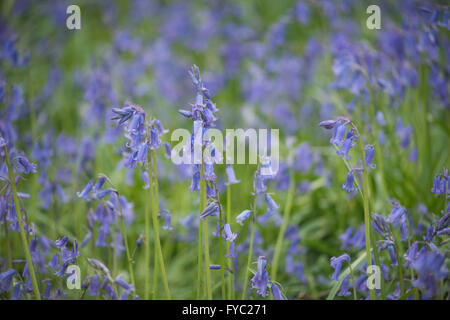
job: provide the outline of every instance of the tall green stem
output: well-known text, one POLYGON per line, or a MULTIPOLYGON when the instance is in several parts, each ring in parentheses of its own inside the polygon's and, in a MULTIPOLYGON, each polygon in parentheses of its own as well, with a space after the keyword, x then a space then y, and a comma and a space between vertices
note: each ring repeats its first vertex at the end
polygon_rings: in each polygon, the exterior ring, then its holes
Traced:
POLYGON ((351 263, 349 260, 349 267, 352 280, 353 288, 353 292, 354 300, 357 300, 357 295, 356 290, 355 279, 352 266, 351 267, 351 263))
POLYGON ((400 259, 399 252, 397 247, 395 247, 395 251, 398 267, 399 279, 401 296, 403 296, 405 292, 404 280, 403 276, 402 263, 400 259))
POLYGON ((248 280, 250 265, 251 265, 253 246, 255 229, 256 211, 256 206, 257 194, 255 189, 253 208, 252 209, 252 223, 251 236, 249 250, 247 264, 246 271, 245 269, 244 287, 242 295, 242 300, 244 300, 246 296, 246 293, 248 285, 248 280))
POLYGON ((124 241, 128 263, 129 271, 130 275, 130 279, 132 283, 133 287, 136 293, 136 291, 135 278, 132 263, 132 259, 130 253, 127 236, 126 226, 121 203, 120 196, 118 192, 116 192, 117 199, 119 206, 120 213, 121 219, 121 224, 124 241))
MULTIPOLYGON (((158 255, 159 265, 160 270, 164 288, 167 299, 171 299, 170 291, 168 285, 165 268, 163 256, 161 246, 159 232, 159 223, 158 219, 159 207, 159 190, 157 169, 156 162, 156 158, 155 154, 152 149, 149 154, 151 155, 152 161, 153 172, 154 180, 153 179, 154 185, 154 191, 155 199, 154 203, 155 209, 152 214, 154 231, 155 236, 156 250, 156 254, 158 255)), ((153 184, 150 178, 150 191, 153 195, 153 184)))
MULTIPOLYGON (((365 234, 366 250, 367 264, 368 268, 372 263, 370 241, 371 237, 370 226, 370 218, 369 199, 370 195, 369 194, 369 183, 368 174, 365 157, 363 141, 357 128, 354 124, 353 126, 356 132, 357 132, 361 155, 363 168, 363 194, 364 212, 365 234)), ((375 292, 372 287, 370 290, 370 296, 371 300, 375 300, 375 292)), ((372 274, 367 274, 369 278, 372 274)))
MULTIPOLYGON (((206 289, 207 299, 210 300, 212 299, 211 280, 211 276, 209 267, 210 263, 209 248, 209 237, 207 217, 206 216, 203 223, 204 249, 205 259, 204 268, 206 275, 206 289)), ((206 182, 203 178, 203 174, 204 170, 203 164, 202 163, 201 170, 200 193, 200 214, 206 207, 207 198, 206 191, 206 182)))
POLYGON ((222 299, 225 300, 226 296, 225 272, 226 261, 224 256, 223 247, 223 243, 224 239, 222 236, 222 229, 223 221, 222 207, 220 203, 220 197, 217 189, 214 185, 214 188, 216 196, 219 206, 219 235, 218 233, 219 241, 219 251, 220 259, 221 271, 220 269, 221 275, 221 287, 222 299))
MULTIPOLYGON (((150 192, 150 186, 148 189, 148 194, 145 198, 145 262, 144 293, 144 297, 147 301, 150 297, 150 212, 149 197, 153 203, 153 195, 150 192)), ((149 180, 149 185, 151 182, 151 172, 148 172, 149 180)))
POLYGON ((31 255, 29 249, 27 238, 23 225, 22 217, 20 211, 20 205, 17 191, 15 183, 15 179, 12 166, 10 160, 8 150, 5 144, 4 150, 9 176, 15 209, 19 225, 22 244, 24 248, 26 258, 28 267, 29 275, 31 279, 34 293, 36 297, 36 299, 41 300, 39 289, 36 276, 33 265, 31 255))
POLYGON ((197 299, 200 299, 201 297, 203 274, 202 270, 203 268, 202 250, 203 226, 203 220, 199 218, 198 235, 198 250, 197 255, 198 253, 197 260, 198 258, 197 265, 197 299))
POLYGON ((278 235, 274 253, 272 265, 271 280, 274 281, 276 280, 279 258, 281 252, 284 234, 286 229, 289 222, 289 217, 292 205, 294 194, 295 182, 294 175, 291 169, 290 172, 290 182, 283 215, 283 221, 278 235))
MULTIPOLYGON (((230 224, 231 222, 231 186, 229 183, 227 186, 227 206, 226 219, 226 223, 230 224)), ((228 299, 231 300, 232 298, 232 289, 233 283, 234 273, 228 272, 228 299)), ((233 263, 233 258, 230 258, 230 270, 232 269, 233 263)), ((230 247, 230 243, 228 243, 228 251, 230 247)))

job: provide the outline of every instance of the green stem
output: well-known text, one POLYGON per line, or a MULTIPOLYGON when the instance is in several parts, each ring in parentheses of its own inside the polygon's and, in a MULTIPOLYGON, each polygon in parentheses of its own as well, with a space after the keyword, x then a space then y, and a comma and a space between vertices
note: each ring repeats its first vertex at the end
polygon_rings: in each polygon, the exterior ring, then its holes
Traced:
POLYGON ((255 189, 253 208, 252 213, 252 223, 251 236, 249 250, 247 264, 246 271, 245 269, 244 287, 242 295, 242 300, 244 300, 246 296, 246 294, 248 283, 249 270, 250 268, 252 257, 253 246, 255 229, 256 211, 256 206, 257 194, 255 189))
MULTIPOLYGON (((150 297, 150 213, 149 198, 153 200, 153 196, 150 192, 150 186, 148 189, 148 194, 145 198, 145 264, 144 293, 144 297, 147 301, 150 297)), ((149 185, 151 182, 151 172, 148 172, 149 180, 149 185)))
POLYGON ((355 279, 353 271, 351 264, 351 262, 349 262, 349 267, 352 280, 353 288, 354 301, 355 300, 357 300, 357 295, 356 290, 355 279))
POLYGON ((203 278, 202 267, 203 262, 202 261, 202 250, 203 224, 203 220, 199 218, 198 235, 198 253, 197 251, 198 256, 197 281, 197 299, 200 299, 201 297, 202 282, 203 278))
MULTIPOLYGON (((230 224, 231 222, 231 185, 227 183, 227 208, 226 219, 226 223, 230 224)), ((231 300, 232 298, 232 287, 233 283, 234 273, 228 272, 228 299, 231 300)), ((233 263, 233 258, 230 258, 230 270, 232 269, 233 263)), ((227 245, 229 251, 230 246, 229 242, 227 245)), ((228 261, 227 264, 228 266, 228 261)))
POLYGON ((271 280, 276 281, 279 258, 281 252, 284 234, 286 229, 289 222, 289 217, 291 209, 294 196, 294 190, 295 186, 294 175, 291 169, 290 172, 290 182, 283 215, 283 221, 280 229, 278 235, 277 239, 273 258, 272 267, 271 280))
MULTIPOLYGON (((158 219, 159 207, 159 190, 157 169, 155 152, 152 149, 150 152, 152 159, 152 163, 154 179, 154 188, 155 202, 154 200, 155 209, 153 212, 153 224, 155 237, 156 249, 156 254, 158 255, 159 265, 160 270, 164 287, 166 298, 170 300, 171 298, 170 291, 168 285, 164 263, 160 240, 159 231, 159 223, 158 219)), ((150 188, 152 194, 153 192, 153 187, 151 179, 150 181, 150 188)))
POLYGON ((158 277, 159 271, 158 262, 159 260, 157 252, 156 243, 155 241, 154 248, 154 252, 153 256, 154 261, 153 268, 153 281, 152 279, 153 287, 153 291, 152 296, 154 300, 157 299, 158 287, 158 277))
MULTIPOLYGON (((204 268, 206 275, 206 284, 205 282, 207 299, 210 300, 212 299, 211 280, 211 276, 209 267, 210 263, 209 248, 209 237, 207 217, 205 217, 203 224, 203 228, 204 244, 205 248, 204 249, 205 259, 204 268)), ((207 198, 206 191, 206 182, 203 178, 203 174, 204 170, 203 163, 201 169, 200 192, 200 214, 206 207, 207 198)))
POLYGON ((221 271, 220 269, 221 275, 221 286, 222 300, 225 300, 226 296, 225 272, 225 270, 226 263, 223 250, 223 246, 222 227, 223 221, 221 205, 220 204, 220 199, 219 194, 216 188, 215 189, 217 200, 219 203, 219 224, 220 222, 219 229, 219 251, 220 259, 221 271))
POLYGON ((121 217, 121 224, 124 241, 128 263, 130 277, 133 287, 136 293, 136 291, 135 278, 132 263, 128 242, 124 215, 123 214, 121 202, 119 193, 117 192, 116 191, 117 200, 119 204, 119 208, 121 217))
MULTIPOLYGON (((370 238, 371 240, 370 223, 369 196, 369 183, 368 174, 365 157, 363 141, 356 126, 352 125, 357 133, 360 149, 362 161, 363 169, 363 194, 364 212, 365 234, 366 250, 367 266, 370 266, 372 264, 371 255, 370 238)), ((373 288, 370 291, 370 299, 375 301, 375 292, 373 288)), ((368 273, 368 277, 372 276, 368 273)))
POLYGON ((16 187, 15 183, 15 179, 12 167, 9 156, 8 150, 5 144, 4 150, 9 176, 15 209, 19 225, 22 244, 23 245, 28 266, 29 274, 30 278, 31 277, 33 289, 34 293, 35 293, 36 299, 41 300, 38 284, 33 265, 31 255, 29 250, 27 238, 23 225, 22 217, 20 211, 20 205, 16 187))
POLYGON ((396 247, 395 251, 396 249, 397 262, 398 266, 399 280, 400 284, 401 296, 403 296, 405 292, 404 279, 403 277, 402 264, 400 260, 399 253, 398 255, 398 250, 396 247))

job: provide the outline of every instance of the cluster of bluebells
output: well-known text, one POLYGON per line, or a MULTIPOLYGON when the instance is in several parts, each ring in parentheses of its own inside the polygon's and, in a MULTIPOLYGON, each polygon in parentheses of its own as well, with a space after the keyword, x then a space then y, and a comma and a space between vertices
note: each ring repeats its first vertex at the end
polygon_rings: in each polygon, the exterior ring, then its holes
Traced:
POLYGON ((136 168, 138 163, 144 164, 148 163, 148 155, 151 150, 158 150, 162 144, 160 137, 169 131, 164 129, 161 123, 158 119, 153 119, 146 123, 146 114, 141 107, 126 103, 122 108, 113 108, 112 110, 115 115, 111 120, 117 120, 117 125, 121 126, 126 124, 125 132, 125 136, 128 140, 124 150, 125 158, 124 165, 129 168, 136 168))
POLYGON ((82 287, 83 297, 88 291, 88 295, 92 297, 102 297, 107 299, 118 300, 116 299, 125 300, 138 297, 133 293, 135 291, 132 285, 123 280, 120 275, 113 279, 109 269, 99 260, 92 258, 86 258, 89 264, 95 272, 85 277, 81 286, 82 287))
POLYGON ((266 268, 267 260, 265 256, 259 256, 257 262, 257 268, 256 272, 250 281, 251 283, 251 288, 256 289, 258 294, 265 298, 268 293, 268 287, 270 284, 270 290, 275 300, 283 300, 285 299, 281 292, 278 284, 274 282, 269 280, 269 275, 266 268))
POLYGON ((442 174, 439 174, 434 178, 433 185, 431 192, 439 197, 442 195, 445 197, 448 197, 448 191, 450 188, 450 180, 449 173, 448 169, 444 169, 442 174))
MULTIPOLYGON (((30 240, 29 248, 35 270, 38 273, 41 280, 42 292, 42 298, 47 299, 60 299, 65 297, 66 293, 61 282, 57 281, 54 277, 65 279, 71 275, 67 270, 70 265, 76 265, 81 254, 76 239, 72 240, 72 249, 67 248, 70 241, 68 237, 63 237, 53 242, 44 236, 33 236, 30 240), (56 249, 57 253, 52 254, 56 249)), ((4 272, 0 273, 0 296, 9 293, 11 299, 16 300, 24 298, 25 294, 33 292, 32 283, 27 262, 23 260, 17 260, 13 263, 23 265, 23 271, 20 275, 16 269, 9 269, 4 272)))
MULTIPOLYGON (((377 213, 372 213, 372 228, 382 239, 377 242, 377 249, 380 253, 385 249, 389 255, 390 265, 380 264, 383 278, 387 281, 391 278, 390 271, 399 268, 412 271, 408 291, 414 288, 420 289, 424 299, 430 299, 441 293, 440 282, 450 275, 445 262, 445 254, 437 245, 442 242, 437 238, 448 236, 450 232, 450 209, 445 212, 441 218, 437 218, 426 228, 416 228, 419 232, 412 232, 414 222, 405 207, 394 201, 390 212, 387 217, 377 213), (407 246, 405 253, 401 256, 399 247, 407 246), (422 235, 418 240, 412 241, 414 235, 422 235), (397 228, 401 236, 398 240, 395 234, 397 228), (425 233, 419 233, 424 229, 425 233)), ((348 249, 353 245, 358 251, 364 247, 364 231, 352 233, 353 228, 349 227, 341 237, 343 248, 348 249)), ((332 257, 330 261, 334 271, 331 278, 337 281, 341 273, 343 262, 351 262, 349 255, 346 253, 338 257, 332 257)), ((362 273, 355 281, 356 292, 367 294, 369 290, 365 284, 367 280, 366 265, 360 268, 362 273)), ((343 279, 338 295, 347 296, 351 294, 349 288, 353 286, 350 282, 350 275, 343 279)), ((386 297, 389 299, 398 299, 401 295, 399 283, 394 292, 386 297)), ((411 294, 408 299, 414 298, 411 294)))
POLYGON ((96 210, 90 209, 87 214, 88 226, 88 231, 80 247, 85 247, 91 240, 97 223, 98 227, 97 234, 95 241, 95 247, 109 247, 113 248, 118 256, 125 250, 123 237, 122 233, 118 231, 118 219, 122 213, 126 225, 131 224, 134 218, 133 209, 133 204, 128 202, 125 197, 121 195, 113 188, 104 188, 105 182, 110 180, 104 175, 100 175, 96 182, 91 179, 82 191, 77 193, 78 197, 90 201, 98 200, 96 210), (111 242, 107 241, 111 238, 111 242))
MULTIPOLYGON (((344 117, 339 117, 335 120, 325 120, 320 122, 319 126, 329 130, 333 129, 333 134, 329 142, 336 148, 336 152, 339 156, 347 161, 351 159, 349 152, 351 148, 355 145, 355 141, 360 138, 355 133, 356 128, 352 121, 344 117), (347 132, 347 126, 351 127, 347 132)), ((340 187, 348 193, 358 190, 355 186, 354 179, 355 173, 360 173, 363 169, 360 167, 351 168, 347 175, 345 183, 340 187)), ((374 159, 375 151, 373 145, 366 145, 364 148, 365 154, 364 152, 365 163, 368 168, 375 168, 374 159)))
POLYGON ((192 159, 194 159, 192 180, 190 188, 191 192, 200 190, 200 179, 206 180, 207 196, 209 198, 215 197, 215 190, 214 186, 216 178, 214 170, 214 162, 221 160, 221 156, 212 145, 208 138, 208 129, 215 127, 215 123, 218 119, 214 114, 219 110, 211 99, 209 91, 204 85, 198 68, 195 64, 189 71, 196 94, 196 100, 194 104, 191 104, 191 110, 180 109, 178 113, 192 120, 192 132, 190 140, 184 148, 183 152, 187 152, 192 159), (199 156, 194 151, 199 148, 201 150, 200 163, 195 159, 199 156), (203 164, 203 176, 201 176, 201 170, 203 164), (203 150, 208 151, 204 153, 203 150))

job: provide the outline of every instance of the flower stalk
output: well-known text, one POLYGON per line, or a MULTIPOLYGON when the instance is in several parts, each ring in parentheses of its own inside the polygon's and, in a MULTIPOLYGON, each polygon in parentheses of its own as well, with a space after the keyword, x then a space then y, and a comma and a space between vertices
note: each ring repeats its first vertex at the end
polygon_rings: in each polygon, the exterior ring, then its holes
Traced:
POLYGON ((8 169, 10 183, 12 192, 16 215, 18 220, 22 245, 24 249, 29 273, 32 283, 33 291, 35 295, 36 299, 41 300, 39 289, 36 276, 28 243, 26 234, 24 229, 23 222, 20 210, 21 206, 19 201, 17 189, 15 183, 15 179, 8 151, 6 144, 5 143, 4 150, 5 156, 8 169))

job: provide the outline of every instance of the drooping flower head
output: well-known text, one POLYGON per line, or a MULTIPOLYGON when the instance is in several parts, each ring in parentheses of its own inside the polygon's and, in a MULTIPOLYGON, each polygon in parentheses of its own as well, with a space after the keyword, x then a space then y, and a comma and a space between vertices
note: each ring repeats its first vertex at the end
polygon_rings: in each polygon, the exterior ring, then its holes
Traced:
POLYGON ((346 261, 350 263, 350 256, 346 253, 338 257, 334 257, 334 255, 330 260, 330 264, 334 269, 335 270, 331 278, 337 281, 337 280, 339 280, 340 271, 341 273, 342 264, 346 261))
POLYGON ((254 276, 251 280, 251 288, 255 288, 257 289, 257 293, 264 297, 267 295, 267 286, 269 282, 269 277, 268 273, 266 269, 267 259, 263 256, 259 256, 258 259, 257 266, 257 270, 254 276))

